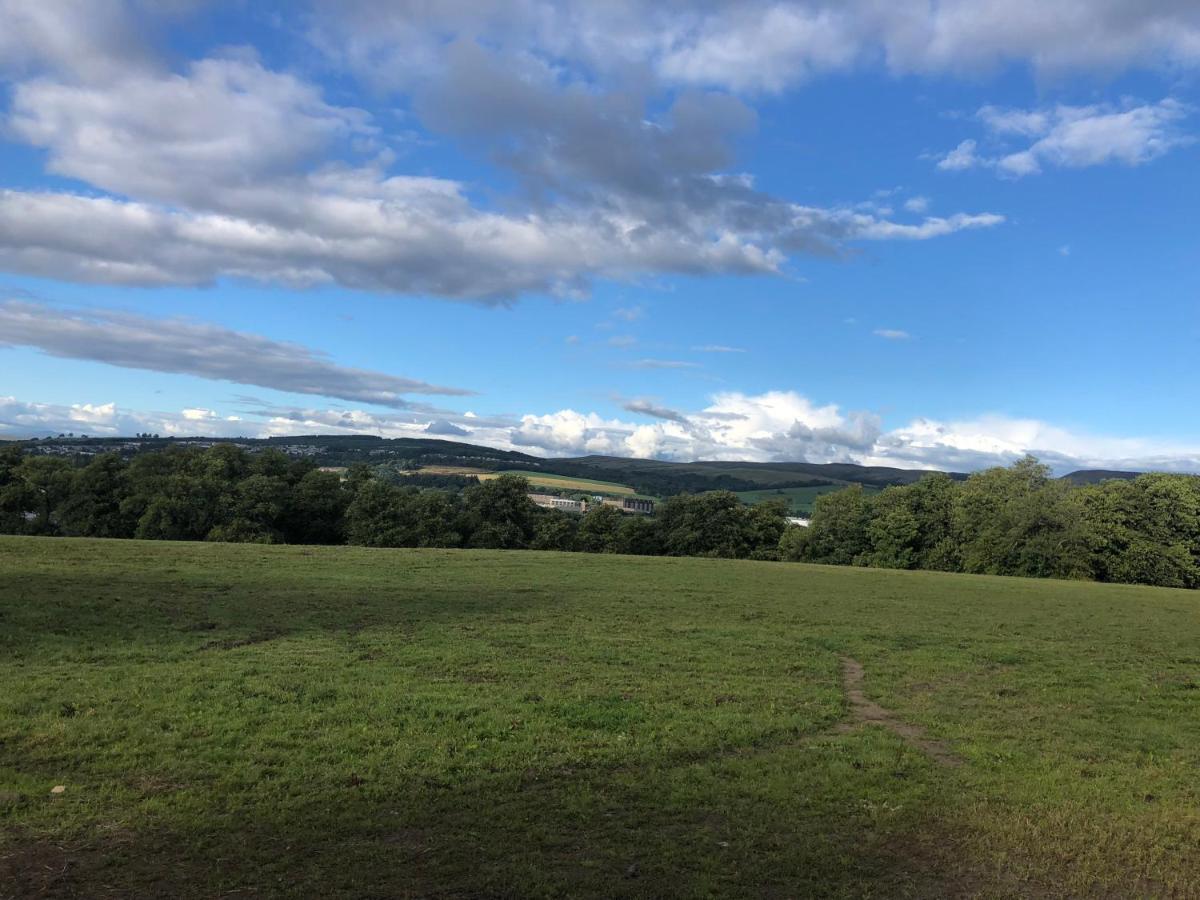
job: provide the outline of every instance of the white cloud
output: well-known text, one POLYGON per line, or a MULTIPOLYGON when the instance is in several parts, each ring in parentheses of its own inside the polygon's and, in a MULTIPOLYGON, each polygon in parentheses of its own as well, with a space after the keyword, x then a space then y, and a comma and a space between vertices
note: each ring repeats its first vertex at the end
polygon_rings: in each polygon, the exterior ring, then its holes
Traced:
POLYGON ((922 214, 928 210, 930 203, 929 198, 917 195, 909 198, 905 200, 904 207, 907 211, 915 213, 922 214))
POLYGON ((648 0, 597 3, 592 0, 531 0, 517 4, 496 0, 428 5, 374 0, 330 0, 319 4, 311 36, 337 63, 354 69, 380 86, 403 89, 440 71, 446 40, 469 38, 517 51, 539 53, 559 63, 587 69, 594 77, 644 69, 668 83, 719 87, 739 91, 777 91, 826 73, 881 66, 895 73, 973 73, 1017 61, 1045 74, 1079 70, 1109 72, 1129 67, 1193 66, 1200 62, 1200 8, 1185 0, 1151 3, 1140 0, 948 0, 900 3, 869 0, 714 0, 700 4, 661 3, 648 0))
POLYGON ((747 351, 744 348, 713 344, 693 346, 691 349, 695 352, 714 353, 743 353, 747 351))
POLYGON ((977 155, 977 142, 972 139, 964 140, 952 150, 942 156, 937 163, 937 168, 948 171, 960 171, 981 165, 984 161, 977 155))
POLYGON ((883 328, 878 328, 873 331, 874 335, 890 340, 908 340, 912 336, 906 331, 897 329, 883 328))
POLYGON ((595 454, 670 459, 837 462, 964 471, 1010 463, 1032 452, 1061 474, 1081 467, 1200 472, 1200 444, 1147 438, 1128 438, 1080 433, 1037 420, 994 415, 954 421, 919 419, 885 432, 878 417, 866 412, 843 412, 836 404, 818 405, 792 391, 773 391, 755 395, 733 392, 716 393, 706 407, 689 413, 646 400, 627 401, 625 409, 655 422, 629 421, 566 409, 551 413, 486 418, 472 414, 375 413, 363 410, 282 408, 250 403, 243 416, 223 416, 209 409, 187 409, 174 413, 123 410, 111 402, 60 406, 0 397, 0 436, 23 436, 72 431, 94 435, 128 435, 147 430, 165 435, 256 436, 321 433, 369 433, 387 437, 456 436, 489 446, 559 456, 595 454))
POLYGON ((986 156, 977 153, 977 142, 969 138, 939 159, 937 168, 952 171, 986 165, 1009 177, 1021 177, 1040 173, 1045 167, 1080 168, 1107 164, 1142 165, 1195 140, 1179 130, 1178 123, 1190 114, 1190 108, 1168 97, 1158 103, 1117 107, 1107 105, 1073 106, 1066 105, 1034 110, 1005 109, 985 105, 976 116, 998 141, 1018 137, 1036 139, 1021 150, 1002 150, 986 156))
MULTIPOLYGON (((0 266, 16 272, 77 281, 137 285, 205 285, 227 277, 498 302, 531 292, 578 297, 597 279, 631 279, 645 274, 774 275, 795 254, 838 254, 855 241, 932 238, 1001 222, 994 214, 965 214, 913 223, 894 223, 883 212, 806 206, 761 192, 735 166, 735 141, 755 127, 754 111, 730 95, 683 90, 662 110, 660 86, 625 78, 595 81, 570 60, 599 58, 591 39, 564 48, 563 66, 501 41, 474 41, 493 27, 510 36, 542 16, 565 21, 549 6, 524 21, 525 12, 482 6, 452 10, 384 10, 351 3, 333 13, 325 45, 348 40, 344 62, 353 66, 356 48, 395 31, 415 40, 405 51, 417 59, 416 35, 439 45, 418 78, 406 80, 407 102, 435 134, 468 144, 516 177, 521 189, 502 203, 477 204, 467 186, 450 179, 398 172, 392 136, 363 111, 329 102, 317 87, 295 75, 271 70, 245 49, 197 60, 174 72, 144 48, 127 8, 113 0, 103 5, 122 21, 110 35, 80 3, 42 4, 49 12, 27 12, 17 0, 0 0, 18 26, 19 40, 0 37, 14 81, 8 132, 45 152, 49 171, 81 183, 80 189, 0 192, 0 266), (72 63, 72 52, 91 36, 91 58, 72 63)), ((536 26, 540 48, 560 45, 561 33, 536 26)), ((582 6, 561 14, 601 21, 582 6)))

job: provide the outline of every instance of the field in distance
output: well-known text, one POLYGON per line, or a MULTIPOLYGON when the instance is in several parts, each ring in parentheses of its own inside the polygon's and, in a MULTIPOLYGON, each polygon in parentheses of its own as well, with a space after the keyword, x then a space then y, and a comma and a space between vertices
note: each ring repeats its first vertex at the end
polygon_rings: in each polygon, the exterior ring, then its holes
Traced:
POLYGON ((419 470, 419 474, 444 475, 474 475, 482 481, 510 474, 525 477, 533 488, 549 488, 570 491, 633 497, 639 496, 632 487, 613 482, 576 478, 539 472, 520 470, 508 470, 498 471, 467 467, 445 466, 424 466, 419 470))
POLYGON ((733 561, 522 552, 389 550, 0 537, 0 896, 116 897, 675 896, 1177 896, 1199 896, 1200 602, 1194 592, 1139 587, 733 561))

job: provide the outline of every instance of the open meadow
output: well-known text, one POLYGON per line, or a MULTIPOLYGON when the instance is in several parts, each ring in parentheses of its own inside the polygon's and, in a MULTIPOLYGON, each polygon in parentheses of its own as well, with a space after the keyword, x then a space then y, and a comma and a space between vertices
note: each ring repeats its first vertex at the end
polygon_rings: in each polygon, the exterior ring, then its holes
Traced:
POLYGON ((50 897, 901 896, 1200 897, 1200 594, 1184 590, 758 562, 504 551, 408 550, 0 537, 0 897, 50 897))

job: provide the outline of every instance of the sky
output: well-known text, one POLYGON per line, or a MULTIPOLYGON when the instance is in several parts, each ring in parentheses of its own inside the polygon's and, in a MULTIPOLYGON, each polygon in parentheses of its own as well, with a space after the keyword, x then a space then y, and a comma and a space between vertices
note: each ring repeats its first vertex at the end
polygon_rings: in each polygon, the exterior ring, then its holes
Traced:
POLYGON ((549 456, 600 454, 678 459, 804 460, 970 471, 1034 454, 1060 472, 1095 467, 1200 471, 1200 5, 1192 0, 696 0, 509 0, 319 0, 277 3, 230 0, 0 0, 0 438, 61 433, 247 436, 340 433, 449 438, 549 456))

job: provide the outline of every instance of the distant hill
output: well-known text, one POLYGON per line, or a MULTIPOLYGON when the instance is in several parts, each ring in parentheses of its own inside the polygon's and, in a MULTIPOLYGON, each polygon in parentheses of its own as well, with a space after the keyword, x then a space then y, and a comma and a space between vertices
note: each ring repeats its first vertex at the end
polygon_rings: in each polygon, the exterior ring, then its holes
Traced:
POLYGON ((1062 476, 1062 480, 1081 485, 1098 483, 1103 481, 1115 479, 1120 480, 1131 480, 1144 473, 1138 472, 1115 470, 1091 469, 1089 470, 1078 470, 1062 476))
MULTIPOLYGON (((406 468, 458 466, 493 471, 518 470, 625 484, 642 494, 663 497, 680 493, 722 489, 738 492, 802 488, 839 487, 858 483, 872 488, 911 483, 930 473, 922 470, 797 462, 766 463, 713 461, 679 462, 594 455, 574 458, 546 458, 524 453, 441 439, 407 438, 387 439, 370 435, 298 435, 263 439, 175 438, 149 437, 93 438, 66 436, 25 442, 39 452, 64 456, 89 456, 109 451, 130 455, 177 445, 208 446, 215 443, 232 443, 251 450, 272 448, 328 466, 396 464, 406 468)), ((967 476, 951 472, 952 478, 961 479, 967 476)))

